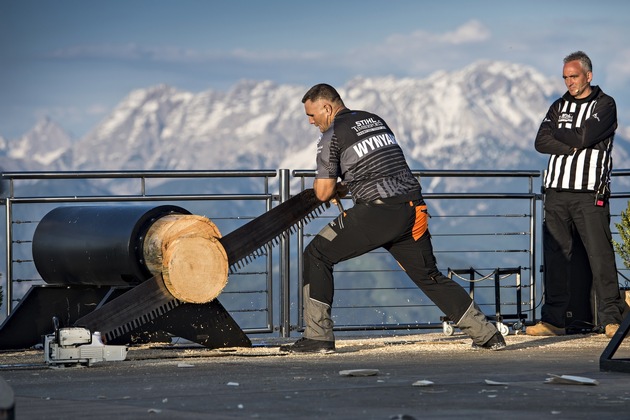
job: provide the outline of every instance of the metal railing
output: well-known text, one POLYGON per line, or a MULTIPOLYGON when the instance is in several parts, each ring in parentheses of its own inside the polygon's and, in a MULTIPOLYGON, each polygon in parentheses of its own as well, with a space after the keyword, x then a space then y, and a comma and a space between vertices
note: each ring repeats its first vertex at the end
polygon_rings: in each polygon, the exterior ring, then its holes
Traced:
MULTIPOLYGON (((441 203, 450 203, 449 208, 457 208, 459 202, 468 210, 459 214, 447 209, 432 215, 429 223, 439 267, 446 273, 459 270, 452 265, 463 260, 481 270, 493 273, 498 269, 518 265, 522 271, 528 272, 527 279, 520 284, 519 293, 501 300, 505 311, 520 311, 521 307, 530 312, 534 311, 536 298, 536 280, 537 202, 541 196, 535 192, 535 179, 540 177, 540 171, 483 171, 428 170, 413 172, 414 176, 422 180, 424 197, 432 214, 434 207, 445 208, 441 203), (464 178, 473 178, 481 182, 471 187, 479 190, 468 192, 449 192, 453 185, 434 181, 464 178), (496 219, 519 219, 523 222, 518 230, 497 232, 496 219), (483 191, 487 180, 496 181, 500 179, 511 181, 504 192, 483 191), (519 238, 520 246, 508 244, 502 238, 519 238), (496 246, 484 247, 478 242, 492 238, 496 246), (521 289, 528 290, 526 301, 518 301, 521 289), (476 229, 468 229, 465 225, 473 223, 476 229), (461 227, 455 230, 447 226, 454 224, 461 227), (484 203, 492 203, 483 213, 484 203), (511 203, 503 207, 497 203, 511 203), (459 256, 452 259, 449 254, 459 256)), ((380 269, 379 278, 365 281, 347 278, 356 277, 357 269, 347 269, 342 262, 335 270, 335 302, 332 312, 356 312, 361 315, 354 317, 337 316, 335 329, 339 331, 404 329, 409 330, 437 328, 442 327, 440 312, 406 276, 401 268, 395 265, 388 269, 380 269), (381 294, 391 296, 390 301, 400 301, 392 304, 368 306, 361 304, 354 304, 351 296, 366 290, 372 291, 378 289, 381 294), (386 318, 379 320, 369 316, 368 312, 380 311, 385 306, 390 310, 386 318), (412 319, 394 314, 415 311, 421 319, 412 319), (384 277, 391 277, 392 281, 387 282, 384 277), (400 294, 407 296, 401 301, 400 294)), ((478 287, 475 299, 489 313, 495 312, 494 276, 488 275, 489 291, 485 294, 482 287, 478 287)), ((308 185, 307 179, 315 176, 314 171, 294 171, 293 175, 298 178, 302 189, 308 185)), ((358 257, 365 261, 385 254, 381 249, 365 257, 358 257)), ((300 252, 298 258, 298 284, 301 284, 302 263, 300 252)), ((470 285, 465 279, 455 276, 455 280, 468 290, 470 285)), ((297 330, 303 329, 302 311, 299 307, 297 330)), ((302 234, 307 238, 317 233, 307 227, 302 234)), ((301 302, 300 289, 296 301, 301 302)), ((491 185, 492 190, 496 191, 497 185, 491 185)))
MULTIPOLYGON (((34 230, 38 222, 52 206, 73 205, 88 203, 127 203, 166 202, 170 204, 184 202, 191 213, 210 216, 214 223, 224 232, 244 223, 271 208, 278 197, 270 192, 270 179, 277 177, 277 171, 273 170, 238 171, 105 171, 83 172, 29 172, 3 173, 3 202, 5 209, 5 278, 4 289, 7 317, 29 287, 44 283, 35 268, 30 249, 23 249, 31 244, 34 230), (229 208, 238 203, 246 203, 249 210, 251 202, 260 204, 251 214, 236 214, 229 208), (109 191, 118 189, 118 193, 99 194, 105 187, 109 191), (24 285, 18 291, 14 285, 24 285), (73 185, 60 185, 66 181, 73 185), (225 207, 216 203, 228 203, 225 207), (31 227, 26 229, 17 229, 24 226, 31 227), (75 193, 68 196, 68 190, 75 193), (106 181, 105 186, 98 183, 106 181)), ((239 287, 225 290, 227 299, 234 294, 264 295, 264 304, 254 308, 232 308, 243 313, 266 313, 264 325, 252 332, 273 330, 273 309, 272 299, 274 287, 272 274, 271 259, 267 259, 261 269, 237 273, 242 277, 257 277, 256 281, 250 281, 253 287, 239 287)))
MULTIPOLYGON (((30 246, 38 221, 54 207, 91 203, 184 203, 189 212, 209 217, 224 235, 311 185, 314 171, 282 169, 251 171, 115 171, 71 172, 12 172, 3 174, 3 203, 5 210, 5 256, 3 268, 4 312, 8 317, 30 286, 44 283, 34 266, 30 246)), ((541 282, 537 281, 537 261, 541 261, 540 238, 542 207, 538 171, 448 171, 428 170, 412 172, 422 181, 423 193, 432 215, 430 228, 439 268, 447 274, 471 269, 478 274, 475 283, 475 299, 489 315, 496 312, 495 301, 499 297, 505 313, 522 311, 534 322, 541 295, 541 282), (518 290, 523 292, 523 298, 513 293, 514 285, 501 283, 501 292, 496 291, 494 274, 508 267, 519 267, 518 290), (477 283, 488 277, 488 287, 477 283)), ((278 333, 285 337, 303 328, 301 299, 302 252, 308 240, 337 215, 337 208, 332 207, 288 238, 281 238, 278 246, 233 275, 219 299, 246 333, 278 333)), ((439 311, 406 276, 387 252, 378 250, 336 266, 335 272, 336 292, 333 313, 337 331, 409 330, 442 327, 439 311)), ((614 187, 615 179, 630 179, 630 170, 615 170, 614 176, 611 209, 614 224, 626 206, 630 193, 614 187)), ((470 281, 454 276, 466 289, 470 288, 470 281)), ((618 266, 622 279, 624 270, 621 262, 618 266)))

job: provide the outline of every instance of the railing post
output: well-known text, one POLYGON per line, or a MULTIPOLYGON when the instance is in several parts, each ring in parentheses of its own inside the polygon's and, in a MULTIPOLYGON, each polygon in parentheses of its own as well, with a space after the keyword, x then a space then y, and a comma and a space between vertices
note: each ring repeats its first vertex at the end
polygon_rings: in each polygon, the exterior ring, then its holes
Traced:
POLYGON ((8 318, 12 311, 13 291, 13 286, 12 261, 13 257, 12 246, 12 205, 11 200, 8 196, 5 200, 6 220, 5 218, 6 227, 5 225, 6 233, 6 268, 5 293, 7 305, 6 306, 6 314, 8 318))
MULTIPOLYGON (((279 243, 279 266, 280 288, 280 337, 290 337, 290 235, 281 235, 279 243)), ((290 197, 290 171, 287 169, 279 169, 279 199, 280 203, 287 201, 290 197)))
POLYGON ((537 208, 537 194, 534 193, 533 186, 533 178, 530 176, 530 181, 529 192, 533 194, 530 203, 530 242, 529 246, 530 248, 530 259, 529 263, 530 269, 530 279, 529 283, 530 287, 529 301, 529 305, 532 310, 531 313, 531 323, 537 323, 536 310, 536 272, 538 268, 536 266, 536 250, 538 221, 537 208))

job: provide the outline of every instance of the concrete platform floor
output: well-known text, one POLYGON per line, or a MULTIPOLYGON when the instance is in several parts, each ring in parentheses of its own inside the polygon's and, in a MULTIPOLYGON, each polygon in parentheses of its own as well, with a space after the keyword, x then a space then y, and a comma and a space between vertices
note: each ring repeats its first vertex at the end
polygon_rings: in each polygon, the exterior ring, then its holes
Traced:
MULTIPOLYGON (((98 363, 88 367, 51 368, 44 365, 43 350, 5 351, 0 353, 0 376, 15 393, 15 419, 25 419, 302 419, 320 418, 339 419, 580 419, 630 418, 630 373, 600 371, 599 358, 610 340, 603 335, 576 335, 560 337, 507 336, 508 348, 498 352, 471 349, 471 341, 463 335, 446 336, 440 333, 359 338, 338 336, 337 353, 328 355, 287 355, 279 352, 277 346, 296 339, 255 339, 253 348, 208 349, 187 345, 150 345, 130 347, 126 361, 98 363), (586 377, 597 381, 598 385, 581 385, 545 383, 550 374, 586 377), (378 369, 376 376, 340 376, 340 370, 378 369), (432 385, 421 387, 413 384, 421 380, 431 381, 432 385)), ((614 358, 629 358, 630 340, 624 340, 614 358)))

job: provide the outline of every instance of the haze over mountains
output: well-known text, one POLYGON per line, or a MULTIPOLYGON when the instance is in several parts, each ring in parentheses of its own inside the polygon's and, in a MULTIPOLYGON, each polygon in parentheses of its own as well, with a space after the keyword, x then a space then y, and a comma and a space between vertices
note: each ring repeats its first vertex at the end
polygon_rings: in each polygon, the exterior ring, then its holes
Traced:
MULTIPOLYGON (((225 92, 210 90, 196 93, 181 91, 165 84, 134 90, 107 116, 85 136, 75 139, 50 119, 40 120, 32 130, 17 139, 0 138, 0 166, 4 171, 135 170, 313 169, 318 130, 308 124, 300 99, 309 86, 280 85, 267 81, 242 81, 225 92)), ((547 158, 534 150, 533 143, 538 126, 552 100, 565 92, 561 80, 547 78, 533 68, 514 63, 481 61, 455 72, 437 72, 425 79, 371 78, 358 77, 338 88, 348 107, 372 111, 385 118, 394 131, 413 169, 544 169, 547 158)), ((630 168, 630 128, 619 127, 615 145, 615 167, 630 168)))

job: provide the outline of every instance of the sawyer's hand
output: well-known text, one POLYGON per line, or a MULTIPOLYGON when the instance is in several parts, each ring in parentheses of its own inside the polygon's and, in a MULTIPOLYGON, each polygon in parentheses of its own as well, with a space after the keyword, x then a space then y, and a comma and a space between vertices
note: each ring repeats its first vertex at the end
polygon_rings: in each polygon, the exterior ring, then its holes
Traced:
POLYGON ((347 195, 349 191, 347 186, 346 184, 342 182, 338 182, 336 185, 336 193, 335 198, 343 198, 347 195))

